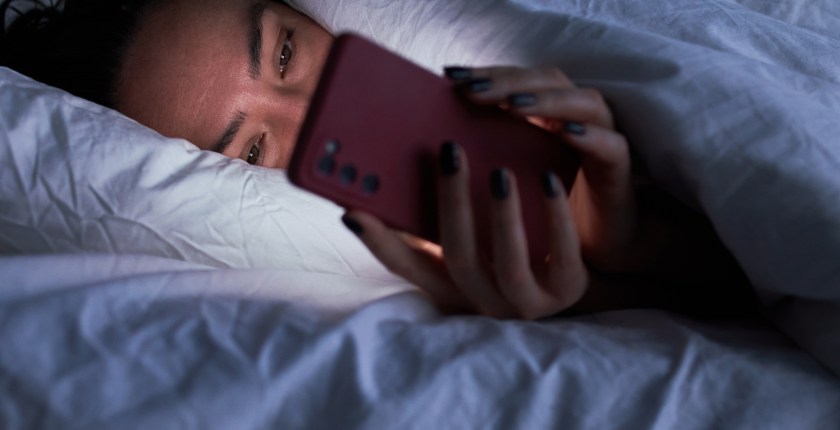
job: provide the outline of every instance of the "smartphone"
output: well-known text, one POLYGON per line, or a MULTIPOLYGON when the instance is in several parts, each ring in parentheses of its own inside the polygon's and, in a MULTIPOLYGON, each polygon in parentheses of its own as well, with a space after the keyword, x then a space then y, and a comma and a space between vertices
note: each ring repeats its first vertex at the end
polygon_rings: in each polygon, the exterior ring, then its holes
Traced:
POLYGON ((359 209, 376 216, 392 227, 434 242, 438 241, 438 218, 436 200, 436 185, 438 152, 445 141, 454 141, 465 151, 470 165, 471 196, 477 236, 481 247, 491 245, 490 214, 490 177, 492 170, 504 166, 516 175, 531 260, 544 260, 549 252, 548 224, 540 176, 545 171, 554 171, 569 192, 579 166, 578 156, 559 137, 497 107, 478 107, 462 99, 452 81, 434 74, 358 35, 342 34, 334 43, 292 154, 288 174, 292 183, 347 208, 359 209))

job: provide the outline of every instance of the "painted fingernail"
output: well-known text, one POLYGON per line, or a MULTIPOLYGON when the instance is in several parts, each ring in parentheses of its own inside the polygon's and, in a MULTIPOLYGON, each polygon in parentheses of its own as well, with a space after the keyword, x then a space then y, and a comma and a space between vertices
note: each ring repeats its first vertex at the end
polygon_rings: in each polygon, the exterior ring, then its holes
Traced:
POLYGON ((451 176, 457 173, 460 167, 460 161, 458 157, 457 145, 453 142, 447 140, 441 147, 439 158, 441 172, 443 176, 451 176))
POLYGON ((582 136, 586 134, 586 127, 580 123, 567 121, 564 125, 564 130, 569 133, 578 136, 582 136))
POLYGON ((532 106, 536 104, 538 100, 536 94, 532 93, 515 93, 508 96, 507 101, 508 105, 515 107, 525 107, 532 106))
POLYGON ((545 196, 552 199, 558 196, 559 192, 559 182, 555 174, 550 171, 545 171, 541 176, 541 180, 545 196))
POLYGON ((504 200, 508 197, 510 190, 508 175, 506 169, 496 169, 491 172, 491 192, 494 198, 498 200, 504 200))
POLYGON ((356 221, 348 215, 344 214, 341 219, 345 226, 355 234, 359 236, 363 234, 364 230, 362 226, 356 221))
POLYGON ((452 80, 459 81, 466 80, 472 78, 472 70, 469 68, 457 66, 449 66, 444 68, 444 72, 446 77, 452 80))
POLYGON ((478 93, 487 91, 492 88, 492 80, 487 78, 477 78, 475 79, 470 79, 460 84, 459 83, 459 87, 465 91, 472 93, 478 93))

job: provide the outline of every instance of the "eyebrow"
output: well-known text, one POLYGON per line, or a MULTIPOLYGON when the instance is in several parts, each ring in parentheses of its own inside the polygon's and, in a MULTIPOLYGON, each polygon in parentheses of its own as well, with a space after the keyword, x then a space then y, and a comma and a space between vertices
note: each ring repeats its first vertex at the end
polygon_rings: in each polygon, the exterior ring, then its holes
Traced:
POLYGON ((259 78, 261 66, 263 35, 263 31, 262 23, 264 14, 267 8, 267 4, 262 1, 258 1, 251 6, 249 14, 249 26, 250 30, 248 40, 248 45, 250 57, 249 74, 251 78, 255 80, 259 78))
POLYGON ((211 149, 213 152, 222 153, 229 147, 237 133, 238 133, 246 118, 246 114, 244 112, 238 111, 233 116, 227 127, 215 145, 211 149))

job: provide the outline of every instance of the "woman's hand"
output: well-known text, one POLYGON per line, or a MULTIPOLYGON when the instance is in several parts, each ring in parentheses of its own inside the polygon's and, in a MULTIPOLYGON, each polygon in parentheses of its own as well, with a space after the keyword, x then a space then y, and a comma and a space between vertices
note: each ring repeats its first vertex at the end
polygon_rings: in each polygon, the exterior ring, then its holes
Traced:
POLYGON ((532 122, 562 137, 581 157, 581 168, 570 196, 570 202, 585 261, 601 271, 615 272, 634 270, 639 264, 639 249, 640 235, 635 195, 633 188, 628 144, 625 138, 614 130, 613 116, 603 97, 597 90, 576 87, 562 71, 554 67, 527 69, 511 67, 487 68, 446 68, 447 76, 459 82, 467 98, 478 105, 498 105, 516 115, 527 117, 532 122))
POLYGON ((372 216, 358 211, 350 211, 343 218, 344 223, 357 234, 374 255, 390 270, 425 290, 444 311, 477 313, 494 317, 532 319, 554 314, 576 303, 586 290, 588 279, 587 271, 580 255, 580 248, 564 190, 552 172, 544 175, 545 204, 550 215, 551 257, 546 263, 530 266, 515 177, 508 171, 501 169, 494 171, 486 192, 493 194, 492 221, 492 250, 479 249, 475 234, 469 188, 469 166, 466 154, 455 144, 447 143, 441 147, 438 180, 438 201, 441 247, 394 231, 372 216))
POLYGON ((629 151, 625 139, 613 130, 613 117, 598 91, 577 88, 556 68, 528 69, 504 67, 479 69, 449 68, 446 75, 459 82, 459 88, 469 100, 480 105, 497 105, 529 120, 560 136, 581 155, 582 168, 568 203, 562 186, 553 174, 544 177, 547 208, 550 214, 551 256, 546 262, 531 266, 521 217, 515 177, 506 169, 495 172, 487 190, 496 197, 492 213, 492 250, 479 249, 474 232, 468 180, 469 170, 466 154, 453 144, 442 146, 438 186, 438 200, 441 247, 393 231, 374 217, 358 211, 350 211, 343 220, 387 268, 425 290, 442 309, 458 312, 473 312, 498 317, 533 319, 554 314, 568 308, 580 300, 588 286, 588 273, 582 257, 601 270, 620 270, 633 263, 628 257, 637 234, 636 209, 630 175, 629 151))

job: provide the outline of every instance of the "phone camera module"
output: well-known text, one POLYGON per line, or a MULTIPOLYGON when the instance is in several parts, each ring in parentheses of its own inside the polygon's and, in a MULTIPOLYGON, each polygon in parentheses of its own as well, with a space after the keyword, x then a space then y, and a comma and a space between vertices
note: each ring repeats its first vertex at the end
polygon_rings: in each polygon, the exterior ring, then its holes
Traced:
POLYGON ((339 173, 339 177, 342 184, 349 185, 355 182, 357 177, 357 172, 356 168, 352 165, 346 165, 341 168, 339 173))
POLYGON ((374 194, 378 191, 380 183, 379 179, 376 175, 367 175, 363 178, 362 183, 362 191, 366 194, 370 195, 374 194))
POLYGON ((336 165, 335 161, 333 157, 328 155, 319 159, 317 166, 317 170, 321 173, 327 176, 332 175, 335 170, 336 165))
POLYGON ((325 145, 325 151, 329 154, 333 155, 337 154, 340 149, 340 143, 337 139, 333 139, 328 141, 325 145))

